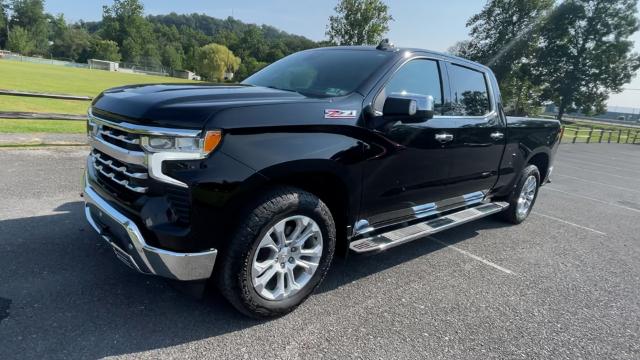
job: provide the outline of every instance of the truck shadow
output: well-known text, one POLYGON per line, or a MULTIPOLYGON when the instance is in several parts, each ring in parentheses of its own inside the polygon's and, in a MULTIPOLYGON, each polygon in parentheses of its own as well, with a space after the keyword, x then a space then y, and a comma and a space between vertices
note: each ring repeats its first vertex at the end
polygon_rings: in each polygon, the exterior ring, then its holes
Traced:
MULTIPOLYGON (((428 236, 374 255, 350 255, 346 258, 336 258, 326 279, 316 292, 326 292, 331 291, 339 287, 399 265, 440 250, 447 245, 431 240, 428 236)), ((489 217, 445 231, 436 235, 437 238, 450 245, 469 240, 479 235, 479 230, 496 229, 511 226, 505 223, 489 217)))
MULTIPOLYGON (((176 290, 164 280, 135 273, 124 266, 114 257, 109 246, 103 243, 84 220, 83 206, 82 202, 71 202, 58 207, 53 214, 0 221, 0 297, 2 301, 0 333, 14 335, 2 335, 0 358, 13 358, 12 354, 21 354, 26 358, 60 357, 99 358, 164 348, 227 334, 257 326, 264 322, 249 319, 239 314, 215 290, 200 301, 176 290)), ((424 239, 372 257, 353 257, 337 260, 318 292, 328 292, 354 281, 441 249, 444 245, 424 239)), ((455 236, 446 235, 441 238, 452 244, 475 236, 477 228, 498 228, 501 224, 488 219, 466 227, 455 229, 455 236)), ((306 316, 295 313, 289 316, 306 316)))

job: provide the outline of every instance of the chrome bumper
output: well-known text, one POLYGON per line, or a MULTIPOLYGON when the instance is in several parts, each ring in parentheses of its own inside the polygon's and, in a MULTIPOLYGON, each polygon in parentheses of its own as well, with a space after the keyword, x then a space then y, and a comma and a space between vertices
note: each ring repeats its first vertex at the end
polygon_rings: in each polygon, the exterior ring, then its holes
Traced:
POLYGON ((108 203, 87 183, 85 178, 84 196, 85 200, 85 212, 88 222, 113 249, 117 257, 130 267, 144 274, 155 275, 171 279, 184 281, 208 279, 212 273, 218 250, 212 249, 206 252, 194 253, 179 253, 152 247, 146 243, 139 229, 135 223, 108 203), (99 225, 103 222, 93 218, 96 216, 120 227, 129 239, 120 239, 128 245, 124 249, 116 244, 113 233, 109 230, 116 230, 99 225))

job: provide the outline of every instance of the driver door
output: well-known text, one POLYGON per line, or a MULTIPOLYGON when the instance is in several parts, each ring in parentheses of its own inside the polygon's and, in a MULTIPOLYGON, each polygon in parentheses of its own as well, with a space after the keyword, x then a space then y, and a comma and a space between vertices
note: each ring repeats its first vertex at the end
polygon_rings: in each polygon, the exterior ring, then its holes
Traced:
POLYGON ((407 124, 400 122, 388 123, 373 131, 385 140, 379 146, 383 148, 380 155, 367 162, 364 168, 362 210, 361 218, 370 226, 379 227, 430 215, 436 207, 435 203, 450 197, 447 188, 450 166, 447 154, 448 143, 437 140, 437 135, 449 134, 455 136, 455 127, 450 119, 440 117, 443 107, 443 90, 440 63, 436 60, 419 58, 408 61, 400 67, 376 96, 373 102, 374 112, 381 117, 386 97, 390 95, 407 93, 433 96, 435 105, 435 117, 420 123, 407 124))

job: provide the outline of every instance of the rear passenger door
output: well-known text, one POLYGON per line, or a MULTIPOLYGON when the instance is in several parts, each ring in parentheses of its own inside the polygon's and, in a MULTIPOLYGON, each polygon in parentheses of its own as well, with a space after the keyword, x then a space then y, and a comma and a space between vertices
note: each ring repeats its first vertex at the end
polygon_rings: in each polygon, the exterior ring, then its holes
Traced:
POLYGON ((448 157, 451 162, 449 185, 451 191, 458 195, 470 195, 477 192, 486 192, 492 188, 497 181, 499 165, 506 143, 506 124, 498 109, 498 99, 494 98, 491 78, 483 69, 469 67, 459 64, 446 62, 446 66, 450 85, 450 93, 445 115, 451 119, 456 129, 456 134, 448 150, 448 157))

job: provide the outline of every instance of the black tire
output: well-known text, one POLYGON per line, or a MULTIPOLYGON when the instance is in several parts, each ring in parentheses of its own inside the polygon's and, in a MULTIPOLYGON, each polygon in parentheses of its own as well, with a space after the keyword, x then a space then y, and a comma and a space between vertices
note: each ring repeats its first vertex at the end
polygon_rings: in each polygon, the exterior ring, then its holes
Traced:
POLYGON ((526 220, 533 208, 537 199, 540 186, 540 174, 538 168, 534 165, 529 165, 521 171, 517 184, 514 189, 507 199, 505 199, 509 204, 509 208, 501 213, 500 212, 500 217, 504 220, 513 224, 519 224, 526 220), (535 195, 527 211, 523 214, 518 212, 518 200, 526 181, 530 176, 534 176, 536 180, 535 195))
POLYGON ((312 194, 299 189, 288 187, 281 187, 272 190, 246 208, 242 215, 239 227, 231 237, 228 247, 218 258, 221 264, 217 271, 217 284, 224 297, 237 309, 244 314, 254 318, 263 319, 281 316, 292 311, 306 299, 322 281, 328 271, 335 251, 336 237, 335 223, 328 207, 318 198, 312 194), (261 239, 269 229, 280 221, 294 215, 303 215, 309 217, 317 223, 321 231, 323 244, 321 259, 315 272, 309 281, 301 290, 289 297, 282 300, 268 300, 259 295, 252 284, 251 271, 253 257, 261 239))

